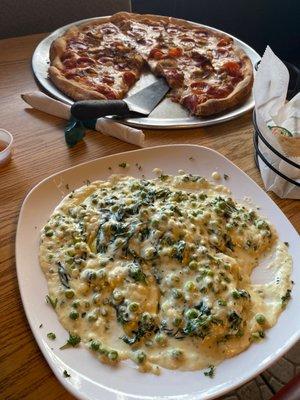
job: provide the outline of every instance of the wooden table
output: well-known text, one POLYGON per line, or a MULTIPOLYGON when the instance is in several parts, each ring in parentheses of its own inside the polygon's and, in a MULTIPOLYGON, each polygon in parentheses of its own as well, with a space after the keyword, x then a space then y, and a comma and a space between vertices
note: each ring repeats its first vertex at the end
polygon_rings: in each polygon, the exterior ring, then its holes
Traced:
MULTIPOLYGON (((0 300, 0 399, 22 399, 64 400, 73 399, 58 382, 51 371, 36 344, 25 317, 19 293, 16 276, 14 249, 15 235, 19 211, 23 200, 28 191, 40 181, 51 174, 85 161, 115 153, 133 150, 134 146, 96 132, 89 132, 84 141, 71 149, 66 148, 63 132, 65 121, 28 108, 19 96, 23 93, 37 89, 32 75, 30 62, 34 48, 45 35, 39 34, 30 36, 9 39, 0 41, 0 127, 9 130, 14 136, 14 153, 12 161, 0 170, 0 300)), ((145 130, 147 146, 180 143, 189 143, 202 145, 215 149, 227 157, 243 170, 262 187, 262 182, 253 158, 251 112, 235 120, 212 127, 173 131, 145 130)), ((271 198, 276 202, 293 224, 300 232, 300 201, 279 199, 276 195, 270 194, 271 198)))

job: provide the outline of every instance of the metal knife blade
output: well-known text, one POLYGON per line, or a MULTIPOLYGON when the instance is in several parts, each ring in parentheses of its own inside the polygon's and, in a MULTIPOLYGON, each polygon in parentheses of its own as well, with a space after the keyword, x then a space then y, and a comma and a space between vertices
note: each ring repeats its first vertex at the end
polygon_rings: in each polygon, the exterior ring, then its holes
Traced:
POLYGON ((170 89, 165 79, 160 77, 158 80, 136 93, 129 97, 124 99, 127 104, 130 111, 141 113, 139 114, 149 115, 155 108, 165 96, 170 89))
POLYGON ((127 116, 136 117, 141 116, 148 116, 165 96, 169 89, 168 85, 164 78, 158 78, 155 82, 146 87, 129 97, 122 100, 86 100, 75 102, 71 108, 71 114, 76 118, 80 120, 84 120, 98 118, 106 116, 115 115, 124 117, 127 116))

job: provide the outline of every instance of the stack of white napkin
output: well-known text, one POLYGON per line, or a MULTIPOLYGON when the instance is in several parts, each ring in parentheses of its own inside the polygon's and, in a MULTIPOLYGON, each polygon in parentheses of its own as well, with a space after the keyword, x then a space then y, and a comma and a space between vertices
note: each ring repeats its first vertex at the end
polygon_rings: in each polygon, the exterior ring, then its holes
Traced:
MULTIPOLYGON (((103 135, 112 136, 121 140, 135 145, 140 147, 144 147, 145 138, 144 133, 140 130, 127 126, 105 118, 99 118, 96 123, 95 130, 100 131, 103 135)), ((23 100, 34 108, 57 117, 69 120, 71 116, 70 110, 70 106, 64 103, 50 97, 41 92, 31 92, 20 95, 23 100)))

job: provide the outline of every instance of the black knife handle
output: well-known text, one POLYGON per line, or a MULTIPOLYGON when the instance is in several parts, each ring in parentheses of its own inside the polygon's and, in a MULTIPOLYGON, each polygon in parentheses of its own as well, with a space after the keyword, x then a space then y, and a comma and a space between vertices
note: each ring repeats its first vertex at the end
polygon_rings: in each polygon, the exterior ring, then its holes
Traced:
POLYGON ((113 115, 124 116, 130 114, 130 111, 128 107, 127 103, 122 100, 86 100, 80 101, 74 103, 71 107, 71 113, 76 119, 81 120, 94 119, 106 116, 113 115))

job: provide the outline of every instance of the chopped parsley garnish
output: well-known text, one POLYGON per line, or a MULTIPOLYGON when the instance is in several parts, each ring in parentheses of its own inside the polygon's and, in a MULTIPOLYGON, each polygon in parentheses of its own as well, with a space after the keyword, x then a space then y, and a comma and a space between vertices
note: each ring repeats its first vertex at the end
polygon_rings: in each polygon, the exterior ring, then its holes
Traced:
POLYGON ((213 378, 215 375, 215 367, 212 365, 211 365, 207 368, 209 368, 209 370, 204 372, 204 374, 206 377, 213 378))
POLYGON ((39 328, 42 328, 43 326, 43 324, 41 324, 40 323, 39 328))
POLYGON ((195 159, 191 156, 190 158, 189 156, 189 160, 192 161, 195 159))
POLYGON ((121 168, 125 168, 124 169, 130 166, 129 165, 129 164, 125 162, 123 162, 119 164, 120 169, 121 168))
POLYGON ((48 334, 47 332, 47 337, 51 340, 55 340, 56 338, 56 337, 55 333, 51 332, 49 332, 48 334))
POLYGON ((224 175, 223 174, 224 180, 228 180, 229 179, 229 175, 225 174, 224 175))
POLYGON ((59 348, 61 349, 65 349, 71 347, 77 347, 77 346, 81 341, 81 340, 80 336, 76 335, 77 334, 73 335, 69 332, 69 337, 65 345, 59 348))
POLYGON ((63 372, 64 377, 68 378, 68 377, 72 376, 65 370, 63 372))
POLYGON ((46 302, 51 305, 53 309, 55 309, 57 305, 58 301, 58 299, 57 298, 53 299, 55 300, 51 299, 52 298, 48 295, 46 295, 46 302))
POLYGON ((167 175, 161 174, 159 177, 160 180, 162 181, 166 181, 168 179, 169 175, 167 175))
POLYGON ((288 247, 289 247, 289 242, 284 242, 285 246, 288 247))
POLYGON ((284 296, 281 297, 282 304, 282 308, 286 307, 286 306, 288 302, 291 298, 291 289, 287 289, 287 290, 284 296))

